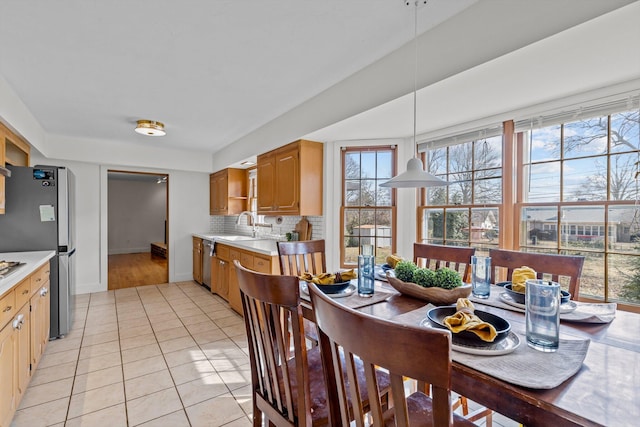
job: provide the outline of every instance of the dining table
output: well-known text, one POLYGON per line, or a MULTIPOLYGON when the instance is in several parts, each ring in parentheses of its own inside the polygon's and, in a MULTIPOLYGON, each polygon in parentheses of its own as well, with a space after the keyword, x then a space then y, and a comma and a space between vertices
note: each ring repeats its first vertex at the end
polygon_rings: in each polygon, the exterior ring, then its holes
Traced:
MULTIPOLYGON (((615 309, 615 304, 595 304, 571 302, 576 312, 595 310, 596 316, 582 318, 573 314, 561 315, 560 328, 561 343, 557 353, 545 353, 529 348, 526 343, 524 307, 505 303, 504 289, 492 284, 490 298, 486 300, 469 297, 477 310, 486 311, 509 321, 514 338, 519 342, 517 353, 477 352, 471 356, 452 347, 451 387, 453 391, 526 426, 634 426, 640 424, 640 314, 615 309), (598 315, 603 305, 609 311, 602 316, 598 315)), ((358 297, 354 282, 350 292, 335 296, 336 301, 367 314, 404 324, 434 327, 427 317, 427 312, 434 307, 426 301, 399 293, 383 280, 376 280, 374 297, 368 298, 358 297)), ((315 320, 307 289, 302 288, 301 295, 304 317, 315 320)), ((417 354, 415 363, 429 363, 417 354)))

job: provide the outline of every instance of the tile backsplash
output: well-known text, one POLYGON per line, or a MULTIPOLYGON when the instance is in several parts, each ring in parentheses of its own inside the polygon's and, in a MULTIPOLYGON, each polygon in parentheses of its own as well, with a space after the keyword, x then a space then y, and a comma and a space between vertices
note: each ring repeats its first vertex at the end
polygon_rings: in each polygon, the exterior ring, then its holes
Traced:
MULTIPOLYGON (((282 216, 278 217, 268 216, 264 216, 262 222, 271 226, 258 226, 258 234, 262 237, 277 240, 286 240, 286 233, 294 230, 295 226, 302 218, 301 216, 282 216)), ((252 231, 252 227, 247 224, 247 218, 245 217, 240 220, 240 224, 236 224, 238 216, 210 216, 210 232, 215 233, 221 233, 251 235, 252 231)), ((307 220, 312 224, 312 239, 324 239, 324 224, 322 216, 306 216, 307 220)))

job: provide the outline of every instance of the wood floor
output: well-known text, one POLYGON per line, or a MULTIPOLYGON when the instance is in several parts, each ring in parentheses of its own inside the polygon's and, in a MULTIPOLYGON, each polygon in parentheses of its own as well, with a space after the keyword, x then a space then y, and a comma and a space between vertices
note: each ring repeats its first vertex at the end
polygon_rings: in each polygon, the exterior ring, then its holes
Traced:
POLYGON ((120 254, 108 256, 108 289, 112 290, 138 286, 168 283, 167 259, 153 255, 149 252, 144 253, 120 254))

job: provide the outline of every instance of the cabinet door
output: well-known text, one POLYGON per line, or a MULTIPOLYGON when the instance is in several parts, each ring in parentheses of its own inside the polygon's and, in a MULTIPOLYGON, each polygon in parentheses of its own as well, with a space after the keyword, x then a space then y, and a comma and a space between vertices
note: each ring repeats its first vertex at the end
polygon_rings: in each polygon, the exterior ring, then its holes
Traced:
POLYGON ((217 215, 216 208, 217 210, 216 193, 216 174, 212 173, 209 177, 209 215, 217 215))
POLYGON ((228 281, 229 277, 229 262, 219 259, 218 260, 216 279, 216 286, 217 294, 223 298, 228 301, 229 285, 228 281))
POLYGON ((0 330, 0 419, 0 425, 5 426, 9 426, 16 408, 16 369, 15 365, 16 359, 16 343, 17 335, 14 331, 11 321, 4 328, 0 330))
POLYGON ((299 150, 296 146, 292 148, 276 152, 276 175, 275 198, 275 204, 279 213, 295 213, 299 211, 300 184, 299 161, 299 150))
POLYGON ((276 167, 274 153, 269 153, 264 155, 258 156, 257 165, 257 209, 259 213, 265 213, 274 212, 276 208, 275 191, 276 167))
POLYGON ((217 211, 219 215, 228 213, 228 176, 226 171, 222 171, 224 172, 219 173, 216 179, 216 201, 217 211))
POLYGON ((33 295, 30 301, 31 305, 31 317, 30 321, 31 339, 31 361, 32 369, 35 370, 44 352, 49 336, 49 299, 48 284, 41 288, 37 293, 33 295))
MULTIPOLYGON (((229 272, 229 304, 232 309, 241 314, 243 313, 242 306, 241 295, 237 278, 235 265, 231 262, 229 272)), ((251 253, 236 251, 232 251, 231 256, 232 260, 239 260, 243 266, 249 269, 254 269, 254 258, 251 253)))
MULTIPOLYGON (((16 352, 17 378, 16 394, 17 402, 19 402, 27 388, 31 375, 30 332, 31 334, 30 321, 30 306, 27 302, 21 309, 16 316, 17 325, 15 325, 16 339, 16 343, 17 347, 16 352)), ((47 329, 47 340, 48 338, 48 327, 47 329)))
POLYGON ((202 252, 203 248, 202 239, 194 237, 193 240, 193 278, 197 283, 202 284, 202 277, 203 273, 202 264, 202 252))

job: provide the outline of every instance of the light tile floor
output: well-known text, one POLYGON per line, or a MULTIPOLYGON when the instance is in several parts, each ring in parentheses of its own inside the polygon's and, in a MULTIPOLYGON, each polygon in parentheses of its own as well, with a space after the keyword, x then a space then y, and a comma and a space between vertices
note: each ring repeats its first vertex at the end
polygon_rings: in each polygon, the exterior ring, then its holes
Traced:
MULTIPOLYGON (((11 425, 15 427, 70 426, 165 426, 170 427, 193 426, 251 427, 250 368, 243 320, 220 298, 194 282, 189 281, 152 286, 145 286, 77 296, 74 327, 66 337, 49 343, 11 425)), ((494 425, 499 427, 518 425, 495 413, 494 425)))

